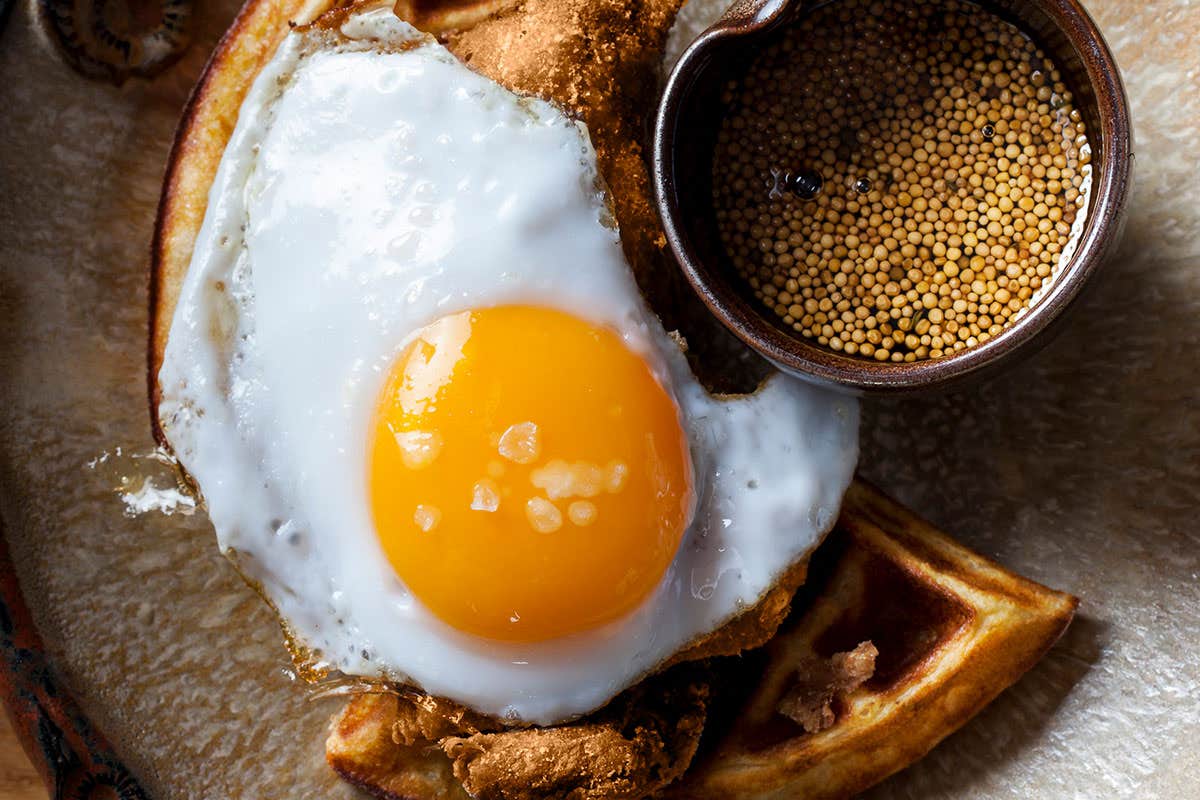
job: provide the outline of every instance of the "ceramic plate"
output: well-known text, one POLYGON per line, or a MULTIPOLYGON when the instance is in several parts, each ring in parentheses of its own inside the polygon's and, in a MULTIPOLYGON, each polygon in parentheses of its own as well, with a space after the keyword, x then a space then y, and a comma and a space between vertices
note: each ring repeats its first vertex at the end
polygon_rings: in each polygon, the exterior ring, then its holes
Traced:
MULTIPOLYGON (((128 797, 175 798, 354 797, 323 765, 323 738, 338 699, 314 699, 291 678, 275 620, 219 555, 203 514, 127 516, 119 492, 169 484, 170 474, 153 461, 145 397, 146 263, 160 181, 176 119, 207 54, 236 9, 231 2, 197 3, 197 42, 180 63, 154 82, 133 81, 119 88, 86 81, 63 66, 36 35, 28 6, 15 7, 0 41, 0 514, 29 619, 14 605, 0 628, 10 678, 38 677, 11 696, 34 720, 47 756, 60 766, 72 764, 69 744, 95 760, 128 797), (90 727, 61 707, 60 687, 69 690, 90 727)), ((1082 597, 1081 613, 1064 638, 1030 674, 917 765, 871 791, 872 798, 1195 798, 1200 780, 1200 527, 1200 346, 1200 76, 1196 57, 1200 12, 1184 0, 1132 3, 1098 0, 1091 6, 1126 72, 1137 129, 1136 185, 1125 243, 1060 337, 1039 355, 988 385, 927 398, 865 403, 863 473, 980 552, 1032 578, 1082 597)))

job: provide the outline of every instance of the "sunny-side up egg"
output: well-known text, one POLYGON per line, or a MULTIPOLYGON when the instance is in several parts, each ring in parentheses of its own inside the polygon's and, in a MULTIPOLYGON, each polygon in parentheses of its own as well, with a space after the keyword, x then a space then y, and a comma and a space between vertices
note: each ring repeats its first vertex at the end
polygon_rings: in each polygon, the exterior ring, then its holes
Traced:
POLYGON ((219 169, 173 324, 161 376, 163 426, 180 460, 201 489, 221 546, 271 601, 293 639, 345 674, 402 680, 487 714, 545 725, 592 710, 761 598, 831 527, 857 458, 856 402, 777 375, 751 396, 715 397, 705 391, 638 292, 606 206, 586 128, 544 101, 515 95, 462 65, 440 46, 381 9, 349 18, 337 34, 303 30, 290 34, 251 88, 219 169))

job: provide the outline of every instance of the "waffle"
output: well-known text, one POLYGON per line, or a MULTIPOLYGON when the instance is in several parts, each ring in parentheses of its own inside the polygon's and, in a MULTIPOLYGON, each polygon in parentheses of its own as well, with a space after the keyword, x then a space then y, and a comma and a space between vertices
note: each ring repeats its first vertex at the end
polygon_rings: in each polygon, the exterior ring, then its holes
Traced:
MULTIPOLYGON (((332 723, 326 758, 342 776, 377 796, 430 800, 474 796, 489 798, 748 797, 844 797, 915 761, 1029 668, 1063 631, 1073 612, 1075 599, 1030 583, 961 548, 864 484, 853 486, 838 526, 811 564, 797 563, 761 603, 675 658, 676 666, 634 688, 583 720, 553 728, 510 731, 444 701, 400 688, 355 697, 332 723), (869 668, 852 681, 841 669, 866 654, 869 668)), ((454 4, 401 0, 398 13, 441 39, 471 66, 514 90, 544 96, 587 122, 622 232, 622 243, 643 291, 668 328, 683 330, 697 374, 713 389, 750 389, 759 375, 753 364, 728 356, 728 339, 699 306, 666 256, 640 145, 657 90, 657 65, 677 0, 494 0, 454 4)), ((344 12, 318 0, 250 0, 220 44, 187 107, 168 167, 153 250, 149 355, 150 397, 156 437, 167 445, 157 421, 158 373, 175 304, 205 210, 207 195, 246 90, 292 22, 322 24, 344 12)))
POLYGON ((1016 575, 965 548, 865 482, 856 481, 847 494, 837 527, 813 558, 807 584, 795 600, 792 614, 771 643, 754 657, 728 662, 718 685, 752 687, 747 695, 730 697, 710 711, 710 725, 721 731, 669 798, 840 798, 856 793, 917 760, 1031 668, 1067 628, 1079 601, 1016 575), (821 730, 801 735, 775 712, 798 668, 868 640, 879 649, 873 676, 855 690, 835 698, 833 723, 821 730))

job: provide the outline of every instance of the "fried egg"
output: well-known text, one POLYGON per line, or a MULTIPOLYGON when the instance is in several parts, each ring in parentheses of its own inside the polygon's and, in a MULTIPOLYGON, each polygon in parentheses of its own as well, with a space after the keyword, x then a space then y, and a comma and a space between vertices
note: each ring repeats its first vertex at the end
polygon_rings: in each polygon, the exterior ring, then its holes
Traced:
POLYGON ((749 396, 712 396, 697 382, 679 346, 643 302, 621 248, 585 127, 546 101, 514 94, 464 66, 440 45, 382 9, 349 16, 337 31, 300 29, 289 34, 251 87, 220 165, 174 318, 161 372, 160 419, 177 457, 199 486, 221 548, 270 601, 293 641, 331 670, 402 682, 509 721, 551 724, 591 711, 757 601, 831 528, 857 456, 857 402, 776 374, 749 396))

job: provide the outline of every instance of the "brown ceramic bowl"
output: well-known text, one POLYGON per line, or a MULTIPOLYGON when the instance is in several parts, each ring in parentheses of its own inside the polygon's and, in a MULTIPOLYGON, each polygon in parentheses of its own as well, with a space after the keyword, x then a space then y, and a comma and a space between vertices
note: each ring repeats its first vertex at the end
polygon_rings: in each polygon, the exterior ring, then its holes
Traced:
POLYGON ((800 13, 803 0, 741 0, 690 46, 671 73, 657 114, 653 145, 653 163, 656 194, 668 242, 692 286, 716 316, 742 340, 785 371, 816 383, 858 393, 910 391, 941 386, 1005 366, 1041 347, 1103 261, 1114 251, 1121 232, 1131 178, 1132 146, 1128 103, 1117 65, 1094 22, 1076 0, 996 0, 985 5, 1032 37, 1058 65, 1084 119, 1092 154, 1092 187, 1086 220, 1072 256, 1060 264, 1050 285, 1042 290, 1033 305, 1002 333, 979 345, 937 359, 907 363, 881 362, 838 353, 801 338, 752 297, 728 260, 718 238, 711 201, 712 153, 721 112, 719 90, 726 80, 745 68, 754 52, 800 13))

